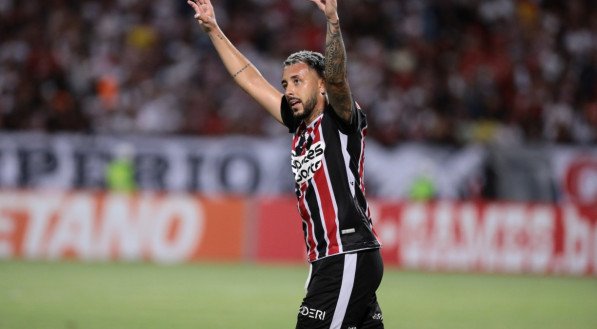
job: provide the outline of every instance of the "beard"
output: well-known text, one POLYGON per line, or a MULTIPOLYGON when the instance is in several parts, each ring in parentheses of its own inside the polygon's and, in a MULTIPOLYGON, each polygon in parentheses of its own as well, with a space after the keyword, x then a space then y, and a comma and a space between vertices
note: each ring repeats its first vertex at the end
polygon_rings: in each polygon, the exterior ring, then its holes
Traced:
POLYGON ((294 118, 298 119, 299 120, 304 120, 308 118, 312 113, 317 103, 317 99, 316 95, 314 95, 305 102, 303 102, 303 111, 301 112, 294 112, 293 114, 294 118))

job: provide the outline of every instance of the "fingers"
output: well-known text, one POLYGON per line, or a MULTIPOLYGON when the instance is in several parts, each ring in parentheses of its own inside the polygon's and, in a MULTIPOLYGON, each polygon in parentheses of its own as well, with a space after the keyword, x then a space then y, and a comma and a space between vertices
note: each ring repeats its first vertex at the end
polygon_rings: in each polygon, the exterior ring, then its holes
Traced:
POLYGON ((192 7, 195 12, 194 18, 205 31, 210 31, 215 23, 215 17, 211 3, 209 0, 186 0, 188 4, 192 7))
POLYGON ((308 0, 316 4, 321 10, 325 10, 325 8, 326 0, 308 0))
POLYGON ((187 3, 194 9, 196 13, 196 17, 198 17, 197 14, 200 15, 207 12, 211 5, 210 1, 208 0, 187 0, 187 3))
POLYGON ((203 23, 203 21, 201 18, 202 14, 204 11, 197 2, 197 0, 187 0, 187 3, 194 9, 195 13, 194 18, 199 20, 200 23, 203 23))
POLYGON ((191 0, 187 0, 187 3, 194 9, 196 13, 199 13, 200 11, 200 9, 196 2, 191 0))
POLYGON ((210 1, 208 0, 197 0, 198 4, 201 6, 206 6, 211 5, 210 1))

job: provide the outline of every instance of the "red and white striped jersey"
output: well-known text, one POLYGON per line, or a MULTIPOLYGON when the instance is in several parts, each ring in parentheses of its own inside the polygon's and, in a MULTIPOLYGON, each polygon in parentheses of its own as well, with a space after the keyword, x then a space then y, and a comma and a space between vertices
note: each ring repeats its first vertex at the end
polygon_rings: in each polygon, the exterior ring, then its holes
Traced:
POLYGON ((353 113, 351 123, 346 125, 338 116, 331 107, 327 106, 323 113, 309 125, 295 119, 285 98, 283 96, 281 110, 284 123, 294 135, 291 152, 291 164, 295 182, 295 190, 306 244, 308 260, 311 262, 328 256, 361 250, 379 248, 381 245, 373 228, 368 205, 365 196, 365 190, 363 178, 365 138, 367 126, 366 116, 357 104, 353 102, 353 113))

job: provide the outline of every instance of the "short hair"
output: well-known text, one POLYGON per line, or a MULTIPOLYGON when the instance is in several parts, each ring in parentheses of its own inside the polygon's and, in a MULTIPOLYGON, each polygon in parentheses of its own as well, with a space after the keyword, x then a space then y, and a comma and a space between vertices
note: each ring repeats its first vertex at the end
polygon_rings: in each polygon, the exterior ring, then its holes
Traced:
POLYGON ((289 56, 284 62, 284 67, 292 65, 301 62, 307 64, 311 68, 315 70, 320 77, 324 78, 325 62, 325 58, 321 53, 313 51, 303 50, 294 53, 289 56))

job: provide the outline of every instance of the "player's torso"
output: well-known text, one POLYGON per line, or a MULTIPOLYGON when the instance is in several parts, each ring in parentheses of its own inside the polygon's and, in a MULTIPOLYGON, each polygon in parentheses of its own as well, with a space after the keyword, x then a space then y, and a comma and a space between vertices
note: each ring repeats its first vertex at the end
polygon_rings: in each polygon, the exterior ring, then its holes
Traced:
POLYGON ((363 133, 342 134, 336 121, 325 113, 308 125, 301 124, 294 135, 291 152, 291 166, 295 181, 295 191, 297 195, 299 212, 301 216, 309 260, 311 261, 336 254, 357 250, 380 247, 372 229, 361 181, 364 163, 363 159, 364 155, 363 133))

